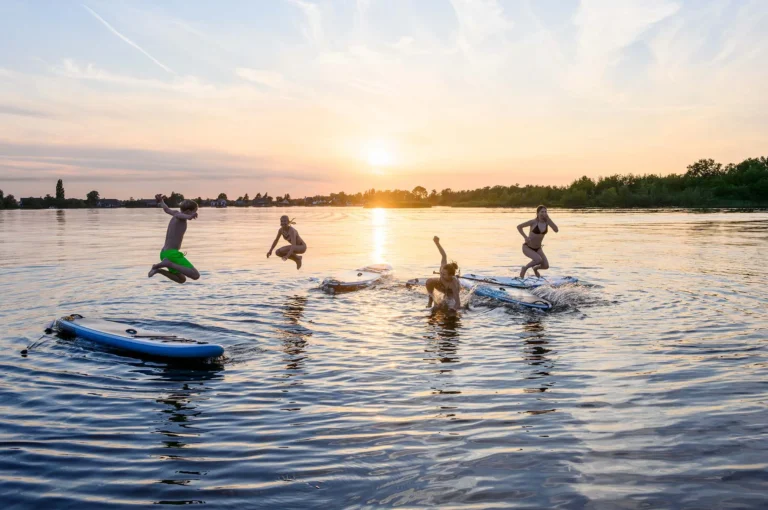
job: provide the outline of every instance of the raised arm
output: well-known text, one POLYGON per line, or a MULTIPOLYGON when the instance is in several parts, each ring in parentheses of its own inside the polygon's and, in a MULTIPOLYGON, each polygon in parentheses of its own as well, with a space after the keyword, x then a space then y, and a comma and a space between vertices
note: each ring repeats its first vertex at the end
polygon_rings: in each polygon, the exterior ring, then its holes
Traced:
POLYGON ((529 220, 529 221, 519 224, 517 227, 518 232, 522 235, 525 240, 528 241, 528 236, 523 232, 523 228, 532 225, 535 220, 529 220))
POLYGON ((547 213, 547 218, 546 220, 548 224, 553 230, 555 233, 559 232, 559 230, 557 226, 551 219, 547 213))
POLYGON ((440 244, 440 242, 439 237, 435 236, 433 239, 441 255, 441 268, 445 265, 447 264, 447 257, 446 253, 440 244))
POLYGON ((158 202, 166 213, 179 219, 185 220, 189 220, 194 219, 198 216, 197 212, 190 214, 183 213, 170 208, 164 201, 164 197, 158 193, 155 197, 158 202))

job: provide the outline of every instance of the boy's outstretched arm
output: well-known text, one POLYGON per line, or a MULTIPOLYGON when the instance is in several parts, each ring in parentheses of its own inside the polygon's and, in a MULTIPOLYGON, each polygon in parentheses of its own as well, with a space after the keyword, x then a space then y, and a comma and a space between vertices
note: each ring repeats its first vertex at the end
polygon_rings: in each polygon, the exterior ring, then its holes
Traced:
POLYGON ((438 238, 436 235, 433 239, 440 253, 442 258, 441 261, 441 267, 447 264, 447 257, 446 253, 440 244, 439 236, 438 238))
POLYGON ((176 210, 172 209, 164 202, 164 197, 158 193, 155 197, 158 202, 166 213, 173 216, 178 219, 189 220, 194 219, 198 216, 197 212, 190 214, 186 214, 176 210))

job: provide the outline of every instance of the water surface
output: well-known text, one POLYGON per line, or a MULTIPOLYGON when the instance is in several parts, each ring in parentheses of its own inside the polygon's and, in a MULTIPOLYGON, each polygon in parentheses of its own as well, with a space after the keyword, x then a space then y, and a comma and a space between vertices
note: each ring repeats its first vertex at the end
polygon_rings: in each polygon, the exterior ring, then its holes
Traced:
POLYGON ((366 210, 357 208, 298 208, 287 210, 309 247, 303 268, 266 256, 285 209, 204 209, 188 229, 184 249, 203 277, 184 286, 146 274, 162 246, 168 216, 157 210, 0 211, 0 493, 4 508, 104 508, 193 503, 219 508, 461 507, 488 508, 763 508, 768 507, 768 303, 764 255, 768 250, 768 213, 586 212, 550 211, 561 232, 548 234, 544 245, 554 274, 576 276, 589 285, 538 292, 556 304, 551 312, 518 310, 475 298, 458 319, 427 311, 425 291, 405 289, 405 279, 430 275, 440 262, 431 236, 439 234, 448 253, 466 271, 510 275, 524 262, 515 225, 533 217, 533 211, 501 209, 366 210), (223 344, 227 353, 221 363, 196 368, 100 351, 88 343, 42 335, 47 320, 73 313, 121 321, 223 344), (321 279, 336 272, 382 262, 393 264, 395 276, 373 289, 333 297, 317 290, 321 279))

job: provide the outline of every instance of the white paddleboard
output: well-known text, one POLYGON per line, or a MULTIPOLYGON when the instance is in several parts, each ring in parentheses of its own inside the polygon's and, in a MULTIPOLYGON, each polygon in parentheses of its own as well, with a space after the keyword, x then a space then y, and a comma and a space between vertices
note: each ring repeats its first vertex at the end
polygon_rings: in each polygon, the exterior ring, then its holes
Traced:
POLYGON ((392 272, 393 268, 388 264, 377 264, 351 271, 346 271, 325 279, 322 284, 322 289, 330 293, 349 292, 362 289, 373 285, 392 272))
POLYGON ((502 276, 493 276, 471 273, 460 274, 461 279, 473 282, 479 284, 486 284, 496 286, 500 286, 525 289, 546 286, 556 287, 579 282, 578 278, 567 276, 562 277, 558 276, 537 277, 533 276, 522 279, 518 277, 502 276))

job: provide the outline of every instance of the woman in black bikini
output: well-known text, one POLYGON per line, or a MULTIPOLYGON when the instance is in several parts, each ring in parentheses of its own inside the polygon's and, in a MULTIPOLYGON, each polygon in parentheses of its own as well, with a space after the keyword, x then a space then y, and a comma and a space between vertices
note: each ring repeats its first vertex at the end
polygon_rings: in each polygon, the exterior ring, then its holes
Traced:
POLYGON ((285 215, 280 218, 281 226, 271 247, 266 258, 270 257, 281 236, 291 245, 282 247, 277 250, 276 255, 281 257, 284 262, 289 259, 295 262, 297 269, 300 269, 302 264, 302 254, 306 252, 307 247, 305 243, 298 233, 298 231, 292 225, 296 223, 285 215))
POLYGON ((548 269, 549 266, 547 258, 543 251, 542 244, 543 239, 551 225, 553 232, 559 232, 558 228, 555 224, 549 217, 545 206, 541 205, 536 208, 537 216, 535 219, 522 223, 516 227, 525 240, 522 246, 522 251, 532 261, 521 268, 520 278, 524 278, 527 270, 532 268, 536 276, 540 276, 538 270, 548 269), (527 237, 523 231, 523 227, 531 227, 527 237))

